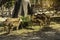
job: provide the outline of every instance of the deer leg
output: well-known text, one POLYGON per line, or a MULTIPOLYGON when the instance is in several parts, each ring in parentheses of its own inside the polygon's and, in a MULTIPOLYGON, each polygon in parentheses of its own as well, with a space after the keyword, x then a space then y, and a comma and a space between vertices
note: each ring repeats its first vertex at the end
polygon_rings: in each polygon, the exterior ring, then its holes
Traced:
POLYGON ((10 28, 10 34, 13 30, 13 27, 10 28))
POLYGON ((4 31, 7 31, 8 29, 8 27, 6 25, 4 28, 4 31))
POLYGON ((12 25, 13 26, 14 25, 9 24, 8 27, 8 33, 11 33, 13 29, 12 25))
POLYGON ((7 33, 10 33, 10 28, 8 26, 7 33))
POLYGON ((16 29, 18 33, 18 25, 16 28, 16 29))

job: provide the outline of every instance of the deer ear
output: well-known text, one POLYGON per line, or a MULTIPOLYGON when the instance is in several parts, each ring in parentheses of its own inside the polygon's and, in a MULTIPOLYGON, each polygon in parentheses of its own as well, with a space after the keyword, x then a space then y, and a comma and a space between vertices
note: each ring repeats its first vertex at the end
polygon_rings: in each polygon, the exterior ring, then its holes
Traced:
POLYGON ((8 18, 5 20, 8 21, 10 19, 8 18))
POLYGON ((7 18, 6 21, 8 20, 7 18))
POLYGON ((20 20, 20 18, 17 19, 20 20))

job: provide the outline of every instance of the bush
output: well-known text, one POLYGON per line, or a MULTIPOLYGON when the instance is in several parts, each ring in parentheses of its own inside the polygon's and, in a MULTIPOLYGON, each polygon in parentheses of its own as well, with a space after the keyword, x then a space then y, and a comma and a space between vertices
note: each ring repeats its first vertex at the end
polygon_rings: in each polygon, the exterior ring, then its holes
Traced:
POLYGON ((21 16, 23 17, 19 17, 22 19, 22 24, 20 24, 24 27, 26 27, 30 25, 31 21, 32 20, 28 17, 30 16, 25 17, 21 16))

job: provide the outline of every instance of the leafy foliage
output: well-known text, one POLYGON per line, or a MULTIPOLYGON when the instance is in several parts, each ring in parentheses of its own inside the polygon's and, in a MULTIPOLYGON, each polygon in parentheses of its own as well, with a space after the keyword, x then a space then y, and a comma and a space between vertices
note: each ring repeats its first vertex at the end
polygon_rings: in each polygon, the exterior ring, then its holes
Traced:
POLYGON ((31 25, 31 20, 28 16, 26 17, 22 17, 24 16, 20 17, 22 20, 22 25, 21 23, 22 27, 32 26, 31 25))
POLYGON ((5 7, 8 8, 12 7, 14 5, 15 1, 14 0, 10 0, 10 1, 5 3, 5 7))

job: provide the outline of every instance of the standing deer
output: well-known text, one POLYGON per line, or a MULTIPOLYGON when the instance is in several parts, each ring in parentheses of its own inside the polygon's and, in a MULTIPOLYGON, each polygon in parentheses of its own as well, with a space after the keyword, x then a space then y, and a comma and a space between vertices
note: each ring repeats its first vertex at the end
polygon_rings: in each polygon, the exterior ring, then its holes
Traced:
POLYGON ((9 34, 13 29, 15 26, 17 31, 19 27, 19 26, 21 23, 21 19, 19 18, 7 18, 9 19, 5 19, 7 20, 3 23, 7 26, 5 27, 8 28, 7 30, 9 34))
POLYGON ((32 18, 32 22, 37 23, 40 25, 45 25, 49 23, 50 19, 51 18, 43 13, 41 14, 33 15, 32 18))

